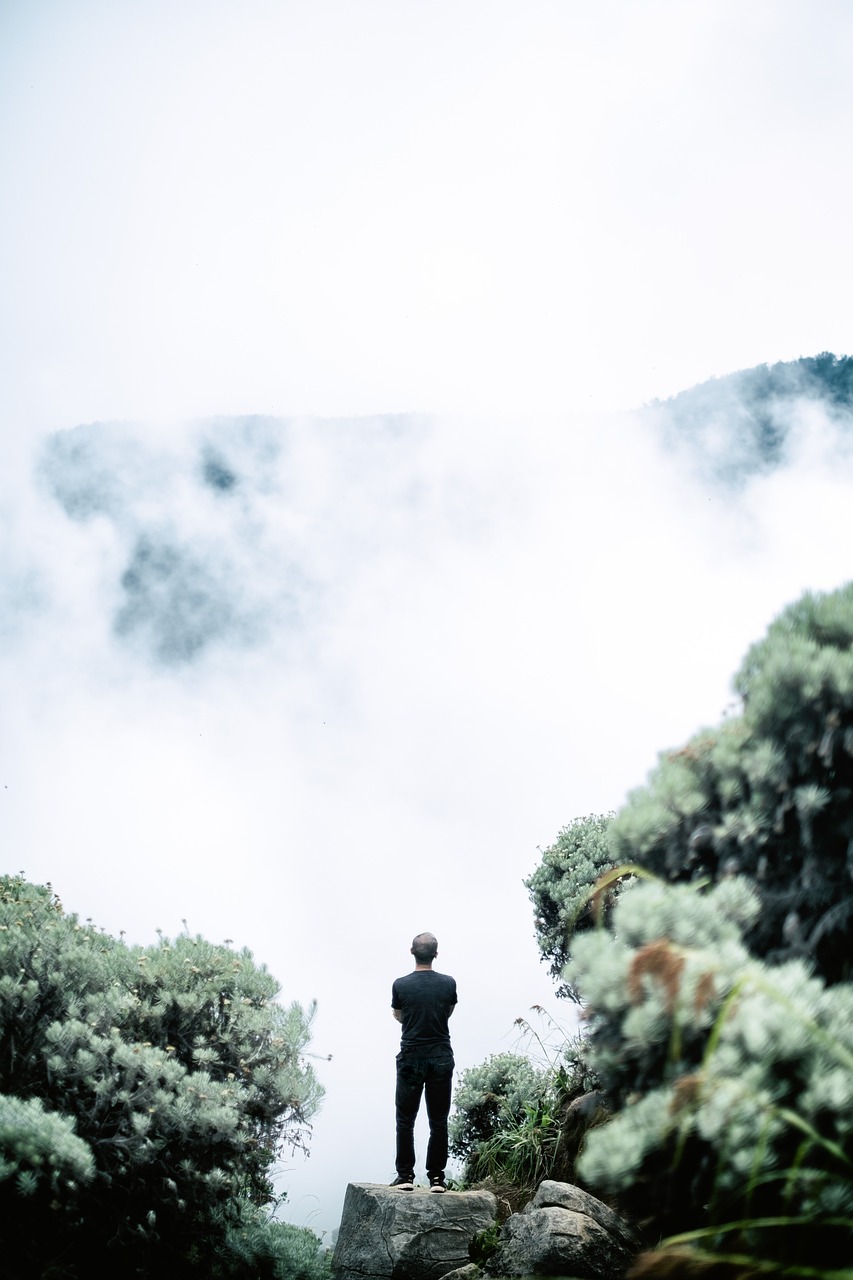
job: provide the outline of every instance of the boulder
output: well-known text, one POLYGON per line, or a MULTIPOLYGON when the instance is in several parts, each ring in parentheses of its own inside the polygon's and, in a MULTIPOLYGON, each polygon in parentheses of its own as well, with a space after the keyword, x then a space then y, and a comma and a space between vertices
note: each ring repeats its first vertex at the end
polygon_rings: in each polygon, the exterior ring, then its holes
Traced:
POLYGON ((489 1274, 500 1277, 557 1275, 575 1277, 579 1280, 615 1280, 623 1274, 636 1252, 631 1231, 613 1211, 596 1199, 570 1184, 545 1181, 522 1212, 511 1216, 504 1225, 498 1250, 486 1263, 489 1274))
POLYGON ((439 1280, 449 1272, 469 1264, 469 1244, 474 1235, 492 1226, 496 1219, 497 1205, 495 1197, 487 1191, 433 1193, 425 1189, 402 1191, 378 1184, 350 1183, 347 1188, 340 1227, 332 1262, 333 1275, 340 1280, 439 1280))
POLYGON ((589 1217, 610 1234, 616 1237, 633 1253, 640 1245, 633 1229, 610 1207, 575 1185, 551 1180, 544 1180, 539 1186, 533 1198, 525 1208, 523 1212, 532 1212, 540 1208, 555 1207, 563 1208, 589 1217))

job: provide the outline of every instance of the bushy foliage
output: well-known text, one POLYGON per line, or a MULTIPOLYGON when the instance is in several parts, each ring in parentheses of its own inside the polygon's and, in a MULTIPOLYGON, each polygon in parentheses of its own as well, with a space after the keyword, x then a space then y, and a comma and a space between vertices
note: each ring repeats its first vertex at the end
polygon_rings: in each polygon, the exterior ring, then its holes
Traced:
POLYGON ((0 1188, 0 1244, 11 1275, 87 1275, 93 1253, 109 1258, 112 1270, 176 1275, 258 1275, 227 1247, 228 1230, 272 1201, 272 1169, 284 1146, 303 1146, 322 1091, 303 1055, 310 1038, 311 1010, 277 1004, 278 984, 250 955, 184 935, 146 948, 129 946, 64 913, 56 895, 17 876, 0 878, 0 1134, 3 1140, 0 1188))
POLYGON ((463 1180, 466 1185, 486 1185, 514 1209, 517 1201, 523 1201, 543 1178, 570 1178, 582 1134, 598 1116, 595 1107, 578 1109, 576 1104, 593 1090, 596 1084, 579 1035, 569 1036, 538 1005, 533 1008, 550 1023, 547 1042, 524 1017, 516 1020, 524 1042, 535 1041, 543 1065, 537 1065, 524 1053, 497 1054, 462 1073, 455 1095, 450 1127, 452 1153, 465 1160, 463 1180))
POLYGON ((613 859, 607 839, 607 831, 612 814, 577 818, 562 830, 553 844, 544 851, 539 865, 531 876, 524 882, 533 904, 537 942, 543 958, 550 962, 550 971, 556 982, 558 995, 578 1000, 578 993, 565 981, 565 967, 569 958, 569 942, 573 935, 595 923, 601 902, 592 891, 603 872, 613 867, 613 859))
POLYGON ((225 1223, 224 1242, 221 1252, 226 1276, 234 1275, 236 1265, 241 1264, 241 1274, 262 1280, 327 1280, 331 1273, 331 1251, 323 1249, 321 1240, 309 1229, 274 1220, 265 1212, 253 1206, 245 1206, 237 1221, 232 1218, 225 1223))
POLYGON ((751 648, 734 682, 743 704, 742 714, 694 737, 682 750, 664 753, 647 786, 634 792, 608 828, 612 861, 637 863, 672 882, 716 883, 735 874, 751 878, 762 905, 745 939, 750 952, 774 962, 806 957, 830 984, 853 975, 853 599, 853 583, 831 594, 807 595, 780 615, 761 642, 751 648))
POLYGON ((842 1265, 847 1256, 853 1213, 853 987, 845 981, 829 988, 798 959, 773 967, 750 956, 742 934, 760 910, 759 900, 745 880, 732 879, 701 895, 689 886, 641 883, 622 895, 613 912, 612 926, 577 938, 570 968, 591 1002, 590 1061, 620 1105, 615 1118, 589 1134, 577 1169, 593 1188, 619 1196, 621 1204, 659 1231, 675 1231, 727 1253, 798 1264, 842 1265))
POLYGON ((0 1095, 0 1183, 14 1177, 20 1194, 31 1195, 41 1186, 56 1195, 63 1189, 91 1181, 95 1172, 95 1163, 90 1147, 75 1134, 74 1118, 46 1111, 40 1099, 34 1097, 25 1099, 0 1095))
POLYGON ((449 1130, 451 1155, 466 1161, 466 1180, 470 1180, 478 1152, 500 1132, 523 1122, 529 1108, 539 1108, 548 1095, 550 1084, 548 1072, 534 1066, 526 1056, 514 1053, 503 1053, 490 1056, 484 1063, 461 1071, 454 1094, 454 1109, 450 1119, 449 1130))
POLYGON ((545 959, 568 958, 562 982, 587 1005, 589 1060, 616 1118, 588 1135, 577 1170, 593 1189, 615 1194, 656 1233, 669 1231, 734 1258, 758 1257, 760 1266, 774 1267, 782 1257, 802 1275, 810 1254, 842 1264, 853 1218, 853 1016, 853 588, 852 584, 828 595, 807 595, 784 611, 747 655, 735 680, 741 711, 661 757, 646 786, 634 792, 617 816, 590 830, 588 818, 566 829, 562 862, 556 845, 530 882, 545 959))

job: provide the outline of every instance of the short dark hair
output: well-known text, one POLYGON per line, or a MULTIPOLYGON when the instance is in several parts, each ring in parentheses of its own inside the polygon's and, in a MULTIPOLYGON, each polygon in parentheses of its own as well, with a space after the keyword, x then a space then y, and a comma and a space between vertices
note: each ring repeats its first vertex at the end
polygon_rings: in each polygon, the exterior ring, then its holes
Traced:
POLYGON ((435 958, 438 948, 438 944, 435 936, 428 932, 424 932, 417 935, 413 940, 411 949, 415 958, 418 963, 426 963, 430 962, 435 958))

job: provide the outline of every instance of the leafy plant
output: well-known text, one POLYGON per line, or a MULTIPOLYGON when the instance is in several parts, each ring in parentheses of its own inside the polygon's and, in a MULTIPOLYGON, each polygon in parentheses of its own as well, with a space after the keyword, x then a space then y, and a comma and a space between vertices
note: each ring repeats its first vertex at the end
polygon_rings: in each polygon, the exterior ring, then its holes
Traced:
POLYGON ((567 1177, 580 1144, 579 1134, 587 1129, 591 1116, 600 1119, 595 1110, 575 1114, 573 1124, 568 1119, 572 1104, 595 1088, 596 1081, 583 1054, 580 1036, 569 1036, 540 1006, 534 1006, 544 1030, 540 1031, 525 1018, 516 1019, 522 1041, 532 1053, 535 1044, 536 1062, 523 1052, 494 1055, 479 1066, 462 1073, 455 1095, 455 1107, 450 1126, 453 1153, 465 1159, 464 1182, 506 1188, 513 1197, 511 1188, 530 1190, 545 1177, 567 1177))
POLYGON ((499 1248, 500 1242, 500 1227, 498 1223, 494 1223, 493 1225, 476 1234, 469 1243, 469 1255, 470 1261, 478 1265, 483 1266, 499 1248))
POLYGON ((853 583, 833 593, 806 595, 776 618, 765 638, 750 649, 735 680, 743 713, 695 736, 681 750, 664 752, 646 787, 636 790, 609 826, 607 837, 614 864, 634 862, 672 882, 716 883, 733 875, 749 877, 762 903, 745 941, 752 953, 775 963, 806 956, 830 984, 853 975, 853 887, 850 876, 853 829, 853 583))
POLYGON ((748 884, 732 879, 704 895, 689 887, 647 883, 632 887, 614 908, 613 931, 604 930, 577 940, 572 967, 591 999, 590 1059, 621 1104, 612 1121, 589 1134, 577 1169, 590 1186, 618 1196, 628 1210, 673 1237, 672 1245, 702 1242, 720 1256, 798 1267, 844 1265, 853 1213, 853 984, 828 986, 799 960, 772 967, 750 956, 741 937, 761 905, 748 884))
POLYGON ((310 1229, 275 1220, 265 1211, 253 1206, 245 1206, 238 1221, 226 1223, 222 1253, 225 1277, 234 1274, 235 1259, 244 1267, 247 1277, 268 1276, 270 1280, 330 1280, 332 1252, 323 1248, 321 1240, 310 1229))
POLYGON ((149 947, 131 947, 66 914, 50 888, 30 884, 21 877, 2 877, 0 887, 0 1243, 9 1280, 49 1272, 55 1277, 87 1274, 90 1257, 103 1253, 115 1271, 148 1270, 164 1277, 245 1273, 240 1257, 227 1244, 245 1226, 247 1211, 256 1225, 273 1200, 271 1173, 284 1147, 305 1146, 322 1090, 305 1056, 313 1011, 277 1003, 278 984, 250 955, 184 935, 149 947))
POLYGON ((808 594, 784 611, 747 655, 735 680, 739 711, 662 757, 649 779, 611 819, 582 819, 565 830, 529 883, 543 955, 554 966, 564 959, 563 990, 584 1001, 590 1034, 585 1054, 615 1118, 586 1135, 577 1170, 592 1188, 614 1195, 656 1235, 670 1234, 670 1263, 688 1244, 697 1269, 705 1252, 759 1272, 788 1268, 791 1275, 843 1273, 853 1214, 853 885, 853 588, 852 584, 829 594, 808 594))
POLYGON ((470 1180, 478 1153, 502 1131, 522 1123, 529 1105, 535 1106, 545 1098, 549 1085, 547 1072, 536 1068, 525 1055, 513 1053, 491 1055, 483 1064, 464 1070, 460 1075, 454 1095, 454 1107, 449 1126, 451 1153, 466 1162, 466 1180, 470 1180))
POLYGON ((550 971, 557 984, 557 995, 578 1001, 580 995, 565 980, 565 968, 569 958, 569 945, 572 937, 595 923, 607 895, 603 893, 597 898, 590 892, 604 872, 615 864, 607 839, 607 831, 613 814, 578 817, 560 832, 555 842, 544 851, 539 865, 531 876, 524 882, 533 904, 537 940, 543 959, 550 962, 550 971))

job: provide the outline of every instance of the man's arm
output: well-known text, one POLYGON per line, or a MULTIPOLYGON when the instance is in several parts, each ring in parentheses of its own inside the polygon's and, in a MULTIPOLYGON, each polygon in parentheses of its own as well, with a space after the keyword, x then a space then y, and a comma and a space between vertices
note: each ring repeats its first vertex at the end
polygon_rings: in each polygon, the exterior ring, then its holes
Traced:
POLYGON ((402 1022, 402 1010, 397 1008, 392 1008, 392 1012, 393 1016, 398 1022, 402 1022))

